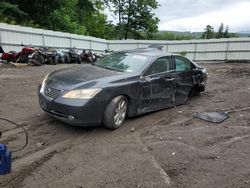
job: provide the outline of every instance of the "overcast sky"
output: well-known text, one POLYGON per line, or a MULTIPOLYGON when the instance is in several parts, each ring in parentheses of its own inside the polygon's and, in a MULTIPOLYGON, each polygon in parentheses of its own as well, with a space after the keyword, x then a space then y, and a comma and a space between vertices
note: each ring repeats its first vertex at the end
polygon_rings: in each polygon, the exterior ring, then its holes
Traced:
MULTIPOLYGON (((161 6, 155 11, 157 16, 160 20, 159 26, 159 30, 189 31, 203 31, 206 25, 210 25, 214 27, 215 31, 217 31, 219 26, 223 22, 225 26, 228 25, 231 32, 250 31, 250 0, 157 0, 161 6)), ((106 10, 109 19, 117 22, 114 16, 111 16, 110 12, 106 10)))
POLYGON ((159 30, 166 30, 189 31, 203 31, 206 25, 211 25, 217 30, 222 21, 224 24, 229 26, 229 30, 234 32, 239 31, 250 31, 250 0, 157 0, 161 6, 156 11, 156 15, 160 18, 159 30))

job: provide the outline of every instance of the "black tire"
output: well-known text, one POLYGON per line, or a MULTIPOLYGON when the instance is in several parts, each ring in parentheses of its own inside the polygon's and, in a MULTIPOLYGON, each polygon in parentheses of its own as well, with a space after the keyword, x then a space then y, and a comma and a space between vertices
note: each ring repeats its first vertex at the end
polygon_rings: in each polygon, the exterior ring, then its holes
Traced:
POLYGON ((44 65, 45 63, 45 57, 39 54, 37 60, 37 61, 40 65, 44 65))
POLYGON ((56 57, 51 57, 49 60, 49 64, 54 65, 58 64, 57 63, 56 59, 54 58, 56 57))
POLYGON ((189 95, 189 96, 193 97, 191 96, 194 96, 201 94, 199 93, 205 90, 205 88, 202 88, 198 85, 196 85, 190 90, 189 95))
POLYGON ((12 61, 12 58, 11 57, 7 59, 7 61, 8 63, 12 61))
POLYGON ((76 59, 78 59, 77 63, 80 64, 82 63, 80 56, 76 59))
POLYGON ((64 59, 64 63, 69 64, 70 62, 70 58, 68 54, 65 54, 64 59))
POLYGON ((56 56, 54 58, 55 65, 60 63, 59 58, 60 57, 56 56))
POLYGON ((103 121, 103 126, 106 128, 114 130, 120 127, 124 121, 125 121, 128 108, 128 101, 126 97, 124 96, 118 96, 114 98, 113 98, 109 104, 107 106, 104 112, 103 121), (118 105, 122 105, 123 104, 126 106, 120 111, 121 113, 116 119, 115 116, 120 112, 117 112, 121 106, 118 105), (124 111, 124 115, 123 113, 124 111))
POLYGON ((30 54, 25 54, 23 57, 23 63, 28 63, 28 55, 30 54))

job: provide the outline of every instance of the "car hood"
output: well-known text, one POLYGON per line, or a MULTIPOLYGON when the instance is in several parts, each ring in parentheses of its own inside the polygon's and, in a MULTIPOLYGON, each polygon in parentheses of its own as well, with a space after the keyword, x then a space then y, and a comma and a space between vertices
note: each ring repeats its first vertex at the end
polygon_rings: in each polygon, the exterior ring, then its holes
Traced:
POLYGON ((59 70, 51 73, 48 77, 46 83, 47 85, 60 89, 68 90, 79 87, 83 85, 88 83, 90 88, 94 83, 93 82, 98 79, 101 79, 114 76, 124 75, 125 73, 118 72, 95 66, 91 65, 80 65, 73 67, 59 70))

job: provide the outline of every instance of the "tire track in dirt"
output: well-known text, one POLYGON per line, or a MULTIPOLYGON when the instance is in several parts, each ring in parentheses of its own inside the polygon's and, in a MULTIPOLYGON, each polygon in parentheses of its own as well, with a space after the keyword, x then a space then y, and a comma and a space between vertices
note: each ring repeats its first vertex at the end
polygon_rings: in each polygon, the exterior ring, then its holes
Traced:
POLYGON ((51 159, 56 153, 55 151, 49 153, 48 154, 43 156, 39 161, 36 161, 32 163, 28 166, 23 167, 22 170, 16 172, 12 172, 12 174, 8 176, 4 177, 0 183, 0 187, 13 188, 21 188, 22 186, 22 182, 27 176, 31 175, 34 170, 51 159))
POLYGON ((48 161, 54 156, 66 151, 70 149, 74 146, 79 144, 89 137, 90 136, 96 131, 96 129, 92 129, 91 131, 86 132, 86 134, 82 135, 74 136, 74 139, 71 137, 65 140, 56 143, 47 147, 48 148, 41 149, 32 153, 29 153, 25 155, 18 159, 15 159, 12 164, 12 170, 11 174, 7 175, 2 178, 1 176, 0 179, 0 187, 8 187, 6 188, 12 187, 10 188, 22 187, 22 181, 27 177, 34 171, 48 161))

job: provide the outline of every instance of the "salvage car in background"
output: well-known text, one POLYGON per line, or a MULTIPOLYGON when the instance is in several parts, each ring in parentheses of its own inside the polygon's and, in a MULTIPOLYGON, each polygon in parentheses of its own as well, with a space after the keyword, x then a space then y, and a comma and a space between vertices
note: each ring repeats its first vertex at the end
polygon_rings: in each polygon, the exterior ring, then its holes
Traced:
POLYGON ((204 91, 207 77, 206 69, 180 55, 168 54, 157 48, 146 48, 117 52, 113 53, 99 60, 92 65, 88 64, 56 71, 46 76, 39 88, 39 102, 42 109, 61 121, 68 123, 72 125, 85 126, 99 125, 103 124, 106 128, 115 129, 119 128, 122 124, 127 116, 131 117, 150 112, 182 104, 187 100, 190 95, 204 91))

